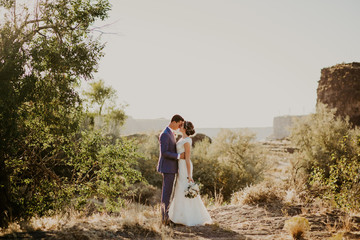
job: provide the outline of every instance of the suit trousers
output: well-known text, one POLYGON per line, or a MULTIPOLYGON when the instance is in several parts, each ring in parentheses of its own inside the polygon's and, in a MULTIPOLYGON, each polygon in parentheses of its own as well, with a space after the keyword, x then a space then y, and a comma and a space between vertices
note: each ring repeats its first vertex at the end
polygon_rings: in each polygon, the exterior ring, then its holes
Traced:
POLYGON ((170 199, 172 194, 174 181, 175 177, 175 173, 163 173, 162 195, 161 198, 161 208, 162 220, 164 221, 168 220, 169 216, 168 215, 170 199))

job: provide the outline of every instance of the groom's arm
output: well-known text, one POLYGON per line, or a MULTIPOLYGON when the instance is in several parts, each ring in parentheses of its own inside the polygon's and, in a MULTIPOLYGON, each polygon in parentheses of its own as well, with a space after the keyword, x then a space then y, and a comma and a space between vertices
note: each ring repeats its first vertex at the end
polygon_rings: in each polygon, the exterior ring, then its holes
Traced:
POLYGON ((174 152, 170 152, 169 149, 169 144, 170 140, 168 135, 166 134, 162 134, 160 137, 160 149, 162 156, 166 157, 165 158, 177 160, 180 157, 179 154, 178 154, 174 152))

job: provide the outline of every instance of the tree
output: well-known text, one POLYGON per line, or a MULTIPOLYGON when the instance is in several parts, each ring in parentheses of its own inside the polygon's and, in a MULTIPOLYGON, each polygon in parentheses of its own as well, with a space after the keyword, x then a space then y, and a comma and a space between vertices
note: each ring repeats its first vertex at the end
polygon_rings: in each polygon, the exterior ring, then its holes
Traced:
POLYGON ((82 79, 92 79, 99 60, 103 55, 102 50, 104 46, 98 38, 94 39, 90 28, 96 21, 105 19, 110 8, 108 0, 39 0, 33 5, 20 4, 15 0, 1 0, 0 5, 4 18, 0 26, 0 182, 0 226, 6 226, 9 220, 22 216, 24 211, 30 213, 43 211, 35 208, 50 199, 56 199, 56 191, 51 190, 61 188, 59 175, 70 167, 64 159, 64 148, 72 142, 79 125, 81 109, 81 101, 74 87, 82 79))
POLYGON ((84 91, 84 95, 88 97, 89 102, 92 104, 96 103, 99 107, 99 115, 101 115, 104 106, 107 101, 109 101, 113 100, 116 95, 116 91, 110 85, 109 87, 105 86, 105 85, 103 80, 99 80, 99 81, 91 83, 90 82, 91 89, 88 91, 84 91))

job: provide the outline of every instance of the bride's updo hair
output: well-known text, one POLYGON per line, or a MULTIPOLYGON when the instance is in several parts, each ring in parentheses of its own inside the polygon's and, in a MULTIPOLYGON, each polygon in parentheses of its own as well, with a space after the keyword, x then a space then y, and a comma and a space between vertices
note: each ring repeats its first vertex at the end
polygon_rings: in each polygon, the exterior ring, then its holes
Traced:
POLYGON ((189 121, 184 121, 184 128, 186 132, 187 135, 190 136, 195 134, 195 130, 193 124, 189 121))

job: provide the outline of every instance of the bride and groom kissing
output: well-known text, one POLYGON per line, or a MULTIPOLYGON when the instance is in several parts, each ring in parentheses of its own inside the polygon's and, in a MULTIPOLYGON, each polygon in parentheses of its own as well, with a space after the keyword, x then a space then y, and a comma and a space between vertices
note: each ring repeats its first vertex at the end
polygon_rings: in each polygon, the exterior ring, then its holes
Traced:
POLYGON ((157 171, 161 173, 163 177, 161 201, 162 224, 169 225, 180 224, 188 226, 203 225, 212 223, 211 218, 202 201, 199 194, 193 198, 189 198, 184 195, 190 184, 195 183, 192 177, 193 165, 190 159, 192 140, 190 137, 196 133, 192 123, 183 119, 180 115, 174 115, 171 120, 170 123, 159 136, 160 150, 159 163, 158 161, 157 171), (174 132, 180 130, 182 137, 177 143, 174 132))

